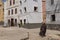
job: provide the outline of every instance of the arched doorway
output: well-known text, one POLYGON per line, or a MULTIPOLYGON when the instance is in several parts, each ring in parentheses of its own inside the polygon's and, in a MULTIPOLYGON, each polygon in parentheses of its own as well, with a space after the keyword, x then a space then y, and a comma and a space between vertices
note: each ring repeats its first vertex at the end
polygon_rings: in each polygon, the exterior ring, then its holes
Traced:
POLYGON ((11 18, 11 26, 14 26, 14 20, 15 19, 11 18))
POLYGON ((24 19, 24 24, 26 24, 26 19, 24 19))
POLYGON ((17 26, 17 19, 15 19, 15 26, 17 26))

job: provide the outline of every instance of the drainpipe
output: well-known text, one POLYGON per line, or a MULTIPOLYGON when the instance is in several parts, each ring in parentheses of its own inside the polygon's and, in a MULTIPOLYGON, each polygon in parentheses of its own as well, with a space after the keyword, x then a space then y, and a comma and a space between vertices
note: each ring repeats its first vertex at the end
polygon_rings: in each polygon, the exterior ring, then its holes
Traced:
POLYGON ((42 11, 43 19, 43 23, 46 23, 46 0, 42 0, 42 11))

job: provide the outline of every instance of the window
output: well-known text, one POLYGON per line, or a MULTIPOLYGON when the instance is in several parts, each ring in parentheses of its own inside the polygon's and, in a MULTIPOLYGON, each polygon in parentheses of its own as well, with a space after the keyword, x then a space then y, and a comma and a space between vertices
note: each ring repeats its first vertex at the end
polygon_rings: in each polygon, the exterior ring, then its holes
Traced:
POLYGON ((54 0, 51 0, 51 5, 55 4, 54 3, 54 0))
POLYGON ((38 1, 36 0, 32 0, 36 2, 38 1))
POLYGON ((17 8, 15 8, 15 14, 17 14, 17 8))
POLYGON ((22 4, 22 1, 20 1, 20 4, 22 4))
POLYGON ((28 0, 23 1, 26 2, 28 0))
POLYGON ((13 8, 11 11, 13 15, 13 8))
POLYGON ((24 7, 25 13, 26 11, 26 7, 24 7))
POLYGON ((15 4, 15 0, 13 0, 13 4, 15 4))
POLYGON ((56 12, 60 13, 60 7, 56 12))
POLYGON ((22 10, 20 8, 20 12, 22 15, 22 10))
POLYGON ((12 5, 12 4, 11 0, 10 1, 10 5, 12 5))
POLYGON ((8 15, 10 15, 10 10, 8 10, 8 15))
POLYGON ((34 7, 34 11, 38 12, 37 11, 37 8, 39 7, 34 7))

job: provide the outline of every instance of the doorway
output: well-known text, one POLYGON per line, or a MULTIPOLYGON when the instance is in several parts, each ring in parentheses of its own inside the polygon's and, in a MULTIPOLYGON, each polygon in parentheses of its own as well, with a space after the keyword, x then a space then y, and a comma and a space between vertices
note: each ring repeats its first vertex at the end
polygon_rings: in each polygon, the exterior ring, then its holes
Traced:
POLYGON ((10 27, 10 20, 8 18, 8 24, 10 27))
POLYGON ((15 19, 15 26, 17 26, 17 19, 15 19))
POLYGON ((50 20, 55 21, 55 15, 56 14, 52 15, 51 16, 52 19, 50 20))
POLYGON ((14 19, 12 17, 11 22, 11 26, 14 26, 14 19))
POLYGON ((22 27, 22 20, 20 20, 20 24, 22 27))
POLYGON ((26 24, 26 19, 24 19, 24 24, 26 24))

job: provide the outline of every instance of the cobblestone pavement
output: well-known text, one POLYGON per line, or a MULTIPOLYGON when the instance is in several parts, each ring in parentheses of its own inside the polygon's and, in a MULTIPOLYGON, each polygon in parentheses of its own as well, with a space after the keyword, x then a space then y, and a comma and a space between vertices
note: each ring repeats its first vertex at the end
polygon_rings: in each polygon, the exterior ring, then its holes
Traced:
POLYGON ((60 36, 57 34, 60 34, 60 31, 52 30, 47 30, 46 37, 43 37, 39 36, 40 29, 39 28, 33 29, 20 28, 16 27, 11 27, 5 28, 1 27, 0 30, 0 40, 20 40, 26 38, 28 38, 28 31, 29 33, 29 39, 27 40, 60 40, 60 36))

